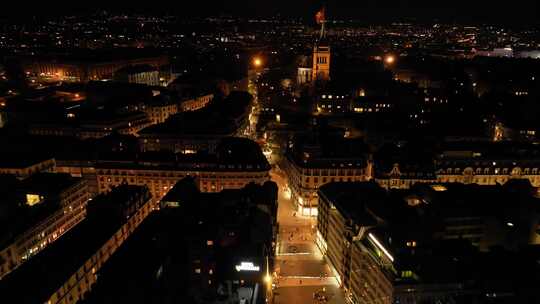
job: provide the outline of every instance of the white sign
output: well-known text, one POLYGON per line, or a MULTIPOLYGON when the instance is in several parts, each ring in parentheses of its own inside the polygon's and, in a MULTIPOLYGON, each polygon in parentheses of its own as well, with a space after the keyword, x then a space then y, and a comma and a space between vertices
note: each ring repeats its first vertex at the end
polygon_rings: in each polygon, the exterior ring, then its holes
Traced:
POLYGON ((251 262, 241 262, 241 264, 240 265, 236 265, 235 267, 238 272, 243 271, 260 271, 260 267, 258 266, 253 266, 255 265, 251 262))

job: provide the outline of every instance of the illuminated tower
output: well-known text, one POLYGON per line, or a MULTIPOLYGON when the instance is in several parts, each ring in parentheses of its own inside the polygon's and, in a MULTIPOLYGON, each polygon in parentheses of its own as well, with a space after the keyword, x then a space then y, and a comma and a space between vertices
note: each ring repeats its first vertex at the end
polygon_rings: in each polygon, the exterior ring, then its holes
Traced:
POLYGON ((312 70, 313 74, 312 80, 317 81, 315 80, 328 81, 330 78, 330 71, 331 53, 330 46, 326 38, 325 23, 326 23, 325 12, 324 6, 316 15, 316 19, 317 23, 321 25, 320 35, 315 44, 313 51, 313 66, 312 70))

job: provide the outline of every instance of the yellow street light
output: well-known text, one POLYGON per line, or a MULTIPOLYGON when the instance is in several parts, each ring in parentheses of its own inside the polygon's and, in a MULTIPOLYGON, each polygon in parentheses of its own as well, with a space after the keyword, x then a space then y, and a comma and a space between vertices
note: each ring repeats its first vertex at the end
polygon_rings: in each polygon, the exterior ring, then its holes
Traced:
POLYGON ((391 55, 387 55, 385 58, 385 62, 388 64, 393 64, 395 61, 395 56, 391 55))
POLYGON ((255 67, 260 67, 262 64, 262 59, 258 57, 256 57, 253 59, 253 63, 255 67))

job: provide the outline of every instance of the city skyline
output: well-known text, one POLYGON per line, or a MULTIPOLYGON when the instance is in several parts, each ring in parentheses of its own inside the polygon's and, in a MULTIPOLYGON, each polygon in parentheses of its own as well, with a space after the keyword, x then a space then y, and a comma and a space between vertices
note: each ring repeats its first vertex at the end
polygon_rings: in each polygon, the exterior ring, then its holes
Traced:
POLYGON ((485 304, 540 303, 540 59, 540 28, 535 27, 537 3, 519 0, 507 6, 459 0, 442 5, 422 0, 376 2, 296 1, 248 1, 134 4, 128 7, 96 1, 60 7, 44 4, 9 10, 10 18, 0 18, 0 303, 95 304, 121 303, 144 304, 485 304))
POLYGON ((198 1, 187 5, 176 3, 166 3, 160 6, 148 5, 138 3, 129 7, 118 4, 112 4, 99 0, 91 3, 73 3, 69 5, 58 7, 38 3, 29 7, 24 7, 16 4, 9 10, 3 11, 0 16, 17 18, 59 16, 66 15, 86 15, 102 10, 125 13, 135 13, 192 17, 196 16, 201 17, 227 15, 242 17, 271 17, 302 18, 309 21, 320 7, 326 5, 329 19, 349 19, 371 23, 382 23, 408 21, 427 23, 447 22, 452 23, 488 23, 504 25, 522 26, 539 25, 539 18, 540 8, 537 1, 529 0, 522 0, 512 3, 512 6, 502 6, 492 2, 482 1, 470 1, 458 0, 445 3, 436 3, 424 0, 409 0, 387 1, 380 3, 350 2, 299 0, 293 2, 281 0, 268 2, 238 1, 217 2, 208 0, 198 1))

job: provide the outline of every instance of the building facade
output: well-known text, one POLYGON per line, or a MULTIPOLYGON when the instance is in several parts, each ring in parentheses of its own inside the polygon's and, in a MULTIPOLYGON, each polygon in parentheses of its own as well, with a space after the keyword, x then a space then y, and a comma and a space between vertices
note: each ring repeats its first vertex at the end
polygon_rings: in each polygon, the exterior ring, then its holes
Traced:
POLYGON ((97 280, 99 271, 147 216, 153 210, 149 192, 145 187, 140 187, 123 185, 104 195, 96 197, 87 206, 87 216, 83 221, 53 244, 43 250, 41 254, 26 263, 0 281, 0 289, 2 294, 9 299, 17 299, 17 303, 23 303, 74 304, 83 300, 97 280), (22 294, 17 287, 27 283, 27 292, 22 294), (29 282, 42 282, 42 284, 29 284, 29 282))
POLYGON ((98 279, 97 273, 100 269, 121 246, 124 242, 147 216, 152 212, 153 206, 150 200, 151 196, 147 190, 136 193, 130 200, 130 205, 136 205, 135 211, 129 214, 128 219, 101 246, 87 259, 76 269, 73 272, 63 283, 50 297, 46 303, 54 304, 58 303, 71 304, 75 304, 84 298, 84 294, 92 288, 92 286, 98 279))
POLYGON ((284 159, 284 170, 287 174, 288 178, 289 192, 299 214, 306 216, 317 216, 318 197, 317 190, 323 185, 332 182, 342 182, 365 181, 369 180, 371 169, 371 163, 363 159, 352 159, 348 160, 338 159, 326 159, 320 162, 299 162, 289 155, 284 159))
POLYGON ((117 71, 116 71, 114 76, 116 81, 121 81, 131 83, 148 85, 149 86, 160 86, 161 82, 158 68, 150 66, 130 66, 117 71))
POLYGON ((33 58, 26 59, 22 66, 27 75, 70 81, 81 82, 87 82, 93 80, 112 79, 116 71, 129 66, 140 65, 148 65, 157 68, 169 63, 168 57, 162 56, 157 56, 155 57, 139 58, 105 61, 85 60, 81 60, 66 58, 53 59, 33 58))
POLYGON ((466 162, 444 161, 439 162, 437 172, 436 170, 437 181, 443 183, 447 182, 451 183, 454 182, 468 184, 474 183, 481 185, 490 185, 503 184, 512 179, 527 179, 535 187, 540 187, 540 176, 539 172, 540 166, 540 162, 534 161, 510 160, 498 161, 466 162))
POLYGON ((214 98, 214 94, 207 94, 191 98, 180 102, 179 108, 181 112, 192 111, 198 110, 203 108, 214 98))
POLYGON ((101 166, 96 169, 96 175, 98 183, 98 189, 99 193, 104 193, 108 191, 112 188, 123 183, 127 183, 131 185, 146 185, 152 194, 153 200, 157 202, 180 180, 188 175, 196 178, 198 185, 202 192, 218 192, 225 189, 240 189, 250 183, 262 184, 269 180, 269 167, 262 167, 258 168, 254 167, 250 169, 232 165, 221 167, 217 165, 212 168, 197 168, 197 163, 189 168, 168 167, 156 168, 152 166, 137 166, 127 167, 120 164, 110 164, 101 166))
POLYGON ((18 179, 24 179, 36 173, 41 172, 53 172, 55 167, 55 160, 51 158, 47 159, 44 159, 32 161, 28 161, 28 159, 21 161, 23 162, 10 159, 5 159, 4 163, 0 165, 0 174, 11 174, 15 175, 18 179))
POLYGON ((313 51, 313 63, 312 74, 313 72, 312 80, 316 80, 327 81, 330 79, 330 71, 331 51, 329 45, 321 44, 316 44, 313 51))
POLYGON ((101 120, 88 120, 82 121, 78 124, 33 124, 29 126, 29 133, 33 135, 52 136, 70 136, 78 137, 82 139, 93 138, 99 138, 107 136, 111 134, 115 131, 124 135, 137 135, 139 131, 151 125, 152 123, 147 114, 143 112, 134 112, 124 116, 101 120))
MULTIPOLYGON (((392 303, 393 285, 393 266, 394 258, 376 228, 379 219, 373 216, 372 212, 365 202, 366 198, 361 198, 352 193, 358 190, 363 191, 364 186, 378 187, 373 183, 332 183, 322 187, 319 191, 319 215, 317 219, 317 230, 316 243, 330 265, 340 285, 344 289, 346 298, 349 303, 369 303, 388 304, 392 303), (350 202, 355 197, 361 201, 350 202), (352 207, 351 203, 357 205, 352 207)), ((365 194, 367 198, 370 194, 365 194)))
POLYGON ((179 108, 178 104, 174 103, 160 103, 154 104, 147 105, 145 110, 149 118, 153 124, 157 124, 165 122, 169 116, 173 115, 177 113, 179 108))
MULTIPOLYGON (((70 182, 60 189, 53 191, 44 191, 33 189, 36 186, 41 189, 43 185, 32 185, 23 188, 26 200, 26 205, 31 206, 42 204, 54 204, 58 206, 53 212, 43 217, 25 230, 11 238, 0 251, 0 278, 1 278, 40 252, 84 219, 86 214, 86 204, 90 197, 86 185, 82 179, 70 179, 70 182)), ((48 178, 51 182, 60 181, 56 177, 61 175, 50 174, 40 178, 48 178)), ((64 174, 62 179, 67 178, 64 174)))
POLYGON ((312 83, 313 71, 311 67, 298 67, 297 72, 297 83, 298 85, 302 85, 308 83, 312 83))
POLYGON ((399 163, 395 163, 390 171, 380 170, 379 168, 375 168, 374 179, 380 186, 386 189, 408 189, 415 184, 420 183, 428 183, 435 182, 437 178, 433 169, 416 167, 410 168, 404 165, 400 165, 399 163))

